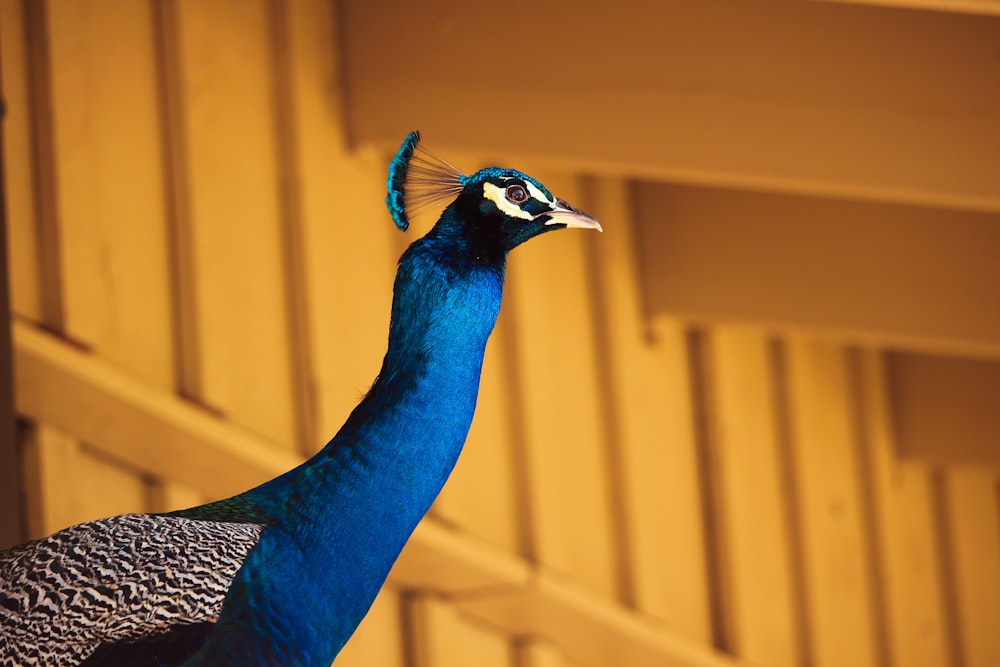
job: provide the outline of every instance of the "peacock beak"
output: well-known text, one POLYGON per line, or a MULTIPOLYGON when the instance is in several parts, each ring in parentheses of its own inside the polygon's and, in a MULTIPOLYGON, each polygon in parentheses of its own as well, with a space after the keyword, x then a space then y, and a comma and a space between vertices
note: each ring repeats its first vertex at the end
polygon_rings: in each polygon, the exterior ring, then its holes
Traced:
POLYGON ((552 209, 543 214, 551 218, 545 222, 546 225, 557 224, 563 224, 568 228, 572 228, 595 229, 600 232, 604 231, 599 222, 581 210, 577 209, 561 199, 557 199, 553 205, 552 209))

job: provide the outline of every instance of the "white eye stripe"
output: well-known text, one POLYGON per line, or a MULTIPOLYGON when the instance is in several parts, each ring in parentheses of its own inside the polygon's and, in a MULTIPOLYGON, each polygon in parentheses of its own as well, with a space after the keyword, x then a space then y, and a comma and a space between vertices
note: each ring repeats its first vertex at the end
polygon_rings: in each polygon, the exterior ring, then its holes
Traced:
MULTIPOLYGON (((486 181, 483 185, 484 191, 484 196, 495 203, 499 209, 509 216, 520 219, 531 220, 534 216, 507 200, 506 195, 506 188, 502 188, 486 181)), ((546 201, 544 196, 538 198, 539 190, 529 183, 526 183, 529 193, 532 197, 546 201)))

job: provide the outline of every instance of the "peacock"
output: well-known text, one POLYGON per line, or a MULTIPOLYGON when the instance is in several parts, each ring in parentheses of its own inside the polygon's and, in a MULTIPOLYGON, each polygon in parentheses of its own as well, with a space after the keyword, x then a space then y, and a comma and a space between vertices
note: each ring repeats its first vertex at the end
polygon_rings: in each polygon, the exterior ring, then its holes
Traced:
POLYGON ((448 203, 434 227, 402 253, 394 283, 387 351, 375 381, 334 437, 308 461, 272 480, 233 497, 179 511, 157 514, 126 514, 69 527, 46 538, 0 552, 0 661, 2 667, 87 665, 324 667, 329 666, 368 610, 410 534, 443 487, 466 440, 476 404, 484 351, 500 309, 507 255, 516 246, 545 232, 570 227, 602 230, 597 220, 552 195, 538 180, 516 170, 492 167, 467 175, 419 145, 420 133, 410 132, 390 164, 386 202, 393 221, 405 231, 415 210, 436 202, 448 203))

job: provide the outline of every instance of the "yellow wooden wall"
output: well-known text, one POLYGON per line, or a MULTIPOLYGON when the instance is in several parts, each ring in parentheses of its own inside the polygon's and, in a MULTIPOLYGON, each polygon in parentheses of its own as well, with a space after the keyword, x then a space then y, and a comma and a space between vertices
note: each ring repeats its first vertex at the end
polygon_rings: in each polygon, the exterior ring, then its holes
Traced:
MULTIPOLYGON (((473 664, 502 667, 685 665, 989 667, 1000 662, 1000 494, 996 467, 929 466, 898 459, 884 351, 801 333, 776 333, 737 324, 697 325, 647 311, 640 273, 634 183, 516 164, 604 222, 607 234, 564 232, 536 240, 512 254, 503 312, 488 351, 476 421, 456 472, 364 624, 336 664, 425 667, 473 664)), ((336 6, 319 0, 0 0, 6 189, 18 400, 31 533, 37 537, 81 520, 122 512, 165 510, 232 493, 287 467, 326 442, 375 375, 384 349, 394 261, 410 239, 394 230, 383 207, 386 153, 346 142, 336 6)))

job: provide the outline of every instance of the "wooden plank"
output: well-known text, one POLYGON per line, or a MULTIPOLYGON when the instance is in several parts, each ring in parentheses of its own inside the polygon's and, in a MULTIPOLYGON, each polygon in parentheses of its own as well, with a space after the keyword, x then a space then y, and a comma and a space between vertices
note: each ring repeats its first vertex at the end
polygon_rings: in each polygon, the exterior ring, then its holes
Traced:
POLYGON ((371 667, 376 665, 384 667, 404 667, 405 641, 403 635, 403 616, 401 595, 399 591, 390 587, 384 587, 355 633, 343 648, 336 661, 337 667, 371 667))
POLYGON ((551 643, 531 638, 519 643, 517 647, 517 667, 566 667, 566 661, 559 649, 551 643))
MULTIPOLYGON (((520 412, 523 416, 532 531, 532 555, 545 565, 565 573, 610 596, 618 595, 608 455, 605 449, 601 391, 598 384, 592 298, 582 231, 571 230, 543 236, 513 252, 509 261, 506 315, 513 318, 519 381, 520 412)), ((573 203, 579 185, 571 178, 545 173, 535 175, 555 194, 573 203)))
POLYGON ((446 3, 346 3, 344 28, 350 122, 355 140, 393 142, 413 122, 451 148, 462 147, 488 155, 549 157, 562 169, 636 176, 652 180, 696 183, 1000 211, 1000 115, 1000 90, 994 85, 997 17, 816 2, 729 3, 722 7, 690 0, 581 5, 565 0, 535 8, 531 18, 539 25, 554 25, 574 39, 561 40, 558 48, 540 49, 533 31, 511 31, 487 3, 455 15, 446 3), (495 60, 497 43, 512 53, 532 53, 532 64, 516 74, 516 98, 558 100, 559 104, 522 104, 516 133, 496 118, 497 96, 508 92, 484 64, 495 60))
POLYGON ((705 341, 709 360, 707 381, 712 402, 712 445, 715 449, 718 472, 717 500, 723 520, 718 529, 723 531, 724 609, 731 651, 747 661, 775 667, 793 667, 799 664, 805 647, 796 620, 800 613, 794 601, 797 582, 791 560, 792 548, 785 503, 791 502, 785 483, 784 459, 779 440, 775 389, 768 338, 759 330, 731 326, 713 328, 705 341))
POLYGON ((398 235, 384 208, 386 170, 383 156, 373 150, 354 154, 346 142, 341 108, 339 30, 334 6, 321 0, 287 3, 289 27, 292 109, 297 148, 298 195, 301 199, 305 290, 308 309, 309 339, 313 342, 313 382, 316 395, 316 444, 333 435, 376 376, 386 344, 398 235))
POLYGON ((71 434, 44 424, 35 424, 25 444, 25 474, 30 492, 28 500, 29 533, 32 538, 42 537, 60 529, 85 521, 123 513, 148 511, 147 481, 136 470, 127 468, 85 447, 71 434))
POLYGON ((292 391, 285 283, 282 263, 275 125, 267 4, 263 1, 218 0, 210 2, 176 2, 184 124, 190 195, 192 243, 198 341, 202 371, 198 399, 225 412, 233 420, 283 446, 294 447, 296 441, 292 391))
POLYGON ((65 335, 93 346, 98 354, 154 386, 172 387, 173 368, 162 160, 151 3, 120 0, 98 3, 76 0, 50 4, 48 27, 51 50, 58 213, 65 306, 65 335))
POLYGON ((20 0, 1 0, 0 5, 0 66, 4 92, 3 183, 7 222, 9 291, 12 311, 18 315, 39 322, 42 317, 36 201, 35 166, 32 154, 33 126, 31 100, 30 68, 24 3, 20 0))
POLYGON ((873 585, 862 515, 867 509, 861 505, 861 483, 850 403, 846 353, 838 346, 794 337, 788 344, 788 394, 795 481, 801 512, 802 550, 811 633, 812 661, 819 667, 843 665, 872 666, 877 663, 876 621, 870 602, 873 585))
POLYGON ((863 432, 867 443, 876 513, 874 518, 879 545, 879 583, 884 593, 887 630, 891 664, 918 667, 946 667, 950 662, 944 603, 933 511, 933 488, 926 467, 907 463, 897 457, 896 431, 890 410, 890 401, 894 398, 887 383, 884 353, 866 349, 860 356, 860 393, 859 400, 863 401, 863 432))
POLYGON ((996 410, 1000 402, 1000 362, 892 352, 887 358, 889 380, 892 388, 892 409, 898 434, 897 453, 903 458, 946 465, 958 463, 987 464, 1000 470, 1000 413, 996 410))
POLYGON ((585 239, 593 250, 597 276, 598 324, 602 338, 608 400, 614 411, 612 428, 619 476, 616 492, 620 495, 623 534, 616 536, 628 571, 627 594, 634 607, 663 620, 696 640, 711 642, 710 601, 700 477, 685 332, 680 322, 659 317, 648 327, 644 317, 629 190, 624 182, 608 179, 594 179, 588 182, 586 208, 599 219, 606 221, 609 233, 585 239))
POLYGON ((413 667, 458 667, 471 664, 481 665, 485 667, 513 667, 513 652, 507 637, 471 622, 446 602, 428 597, 416 597, 411 599, 406 611, 412 636, 410 640, 414 648, 413 667))
POLYGON ((636 188, 636 200, 644 283, 649 309, 710 323, 738 321, 793 331, 821 331, 824 336, 903 349, 927 350, 1000 359, 1000 309, 993 307, 1000 288, 1000 267, 995 260, 1000 246, 1000 226, 997 215, 805 197, 643 183, 636 188))
POLYGON ((945 473, 945 503, 947 510, 948 538, 953 566, 959 641, 963 667, 986 667, 1000 664, 1000 636, 997 632, 997 621, 1000 617, 1000 507, 997 476, 994 471, 972 467, 954 467, 945 473))

